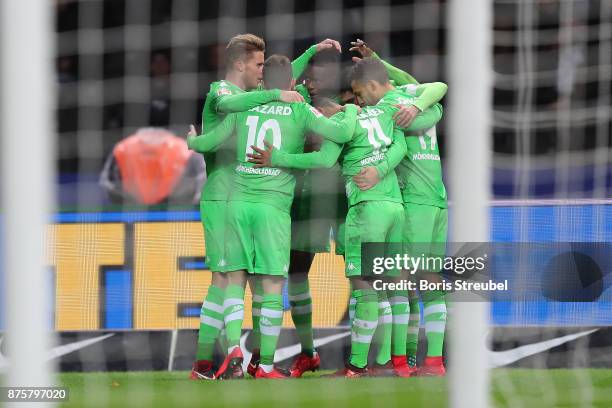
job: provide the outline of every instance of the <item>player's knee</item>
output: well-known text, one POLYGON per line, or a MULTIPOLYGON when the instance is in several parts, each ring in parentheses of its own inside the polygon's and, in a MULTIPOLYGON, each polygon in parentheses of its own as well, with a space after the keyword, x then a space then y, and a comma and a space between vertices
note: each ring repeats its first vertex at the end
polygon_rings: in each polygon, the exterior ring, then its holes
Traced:
POLYGON ((297 273, 292 273, 288 275, 290 285, 291 283, 295 284, 302 283, 308 280, 308 273, 306 272, 295 272, 297 273))
POLYGON ((282 294, 282 290, 285 282, 285 278, 281 276, 263 276, 262 283, 264 294, 278 294, 278 295, 282 294))
POLYGON ((212 284, 222 289, 223 289, 228 285, 228 281, 227 277, 224 273, 218 272, 212 272, 212 284))

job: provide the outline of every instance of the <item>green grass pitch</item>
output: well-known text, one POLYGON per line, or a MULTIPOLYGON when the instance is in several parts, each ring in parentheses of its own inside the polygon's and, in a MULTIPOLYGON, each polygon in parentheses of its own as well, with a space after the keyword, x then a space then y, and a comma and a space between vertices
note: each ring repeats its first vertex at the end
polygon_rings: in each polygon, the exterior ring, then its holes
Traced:
MULTIPOLYGON (((249 379, 234 381, 194 382, 187 379, 188 372, 116 372, 112 373, 64 373, 59 375, 60 383, 70 388, 70 400, 63 406, 80 407, 93 406, 132 407, 217 406, 234 407, 335 407, 360 407, 364 406, 391 407, 395 406, 432 408, 447 406, 447 380, 443 378, 387 378, 341 379, 319 378, 320 372, 298 380, 253 380, 249 379)), ((498 369, 492 371, 492 405, 498 407, 578 407, 583 406, 612 407, 612 370, 596 369, 548 370, 516 369, 498 369)))

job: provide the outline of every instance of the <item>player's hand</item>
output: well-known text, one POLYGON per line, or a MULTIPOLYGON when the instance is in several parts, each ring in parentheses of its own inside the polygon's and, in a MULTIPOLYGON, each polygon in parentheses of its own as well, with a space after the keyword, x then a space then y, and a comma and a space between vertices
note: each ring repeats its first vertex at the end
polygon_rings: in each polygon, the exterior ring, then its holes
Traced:
POLYGON ((255 153, 247 153, 248 162, 255 163, 255 168, 266 167, 271 167, 271 158, 273 149, 273 145, 268 142, 264 140, 264 142, 266 149, 261 149, 253 145, 251 147, 255 153))
POLYGON ((187 134, 188 137, 194 137, 198 135, 198 134, 193 124, 191 124, 190 127, 189 132, 187 134))
POLYGON ((355 41, 350 43, 352 47, 348 50, 352 52, 357 52, 361 57, 354 57, 351 59, 355 62, 357 62, 363 58, 368 58, 372 56, 374 52, 363 40, 359 39, 355 41))
POLYGON ((367 190, 373 187, 380 181, 379 178, 378 172, 375 167, 363 167, 357 175, 353 176, 353 180, 357 186, 361 190, 367 190))
POLYGON ((317 46, 316 47, 316 51, 317 53, 328 49, 335 49, 338 53, 342 52, 340 43, 338 41, 331 39, 326 39, 315 45, 317 46))
POLYGON ((296 91, 281 91, 280 96, 280 101, 288 103, 301 102, 305 102, 303 96, 296 91))
POLYGON ((393 105, 399 109, 393 116, 395 123, 400 127, 407 128, 414 119, 420 112, 419 108, 413 105, 408 106, 400 105, 393 105))

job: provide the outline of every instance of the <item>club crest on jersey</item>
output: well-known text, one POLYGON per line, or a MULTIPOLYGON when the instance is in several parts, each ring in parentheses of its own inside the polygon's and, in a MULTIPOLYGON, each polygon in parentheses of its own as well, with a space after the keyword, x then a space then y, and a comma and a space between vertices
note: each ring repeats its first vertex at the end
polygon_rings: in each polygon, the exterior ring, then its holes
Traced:
POLYGON ((310 111, 317 117, 322 117, 323 115, 322 113, 315 108, 314 107, 310 107, 310 111))
POLYGON ((217 94, 218 96, 225 95, 230 95, 232 94, 230 90, 227 88, 220 88, 219 90, 218 88, 217 94))

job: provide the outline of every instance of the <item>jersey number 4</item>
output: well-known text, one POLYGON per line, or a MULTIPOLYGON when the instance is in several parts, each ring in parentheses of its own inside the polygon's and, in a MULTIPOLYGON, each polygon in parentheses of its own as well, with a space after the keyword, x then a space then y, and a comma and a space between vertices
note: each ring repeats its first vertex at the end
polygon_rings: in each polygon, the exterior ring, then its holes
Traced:
POLYGON ((266 134, 270 130, 272 133, 272 144, 276 149, 280 149, 281 145, 281 133, 280 126, 277 120, 273 119, 269 119, 263 122, 257 133, 257 127, 259 120, 259 116, 248 116, 246 123, 248 130, 245 157, 245 161, 248 161, 246 154, 253 154, 253 145, 260 149, 266 149, 264 142, 266 134))
POLYGON ((379 154, 381 149, 386 150, 387 146, 391 145, 392 141, 383 131, 377 118, 369 118, 367 119, 359 120, 361 127, 367 130, 369 143, 372 145, 374 154, 379 154))

